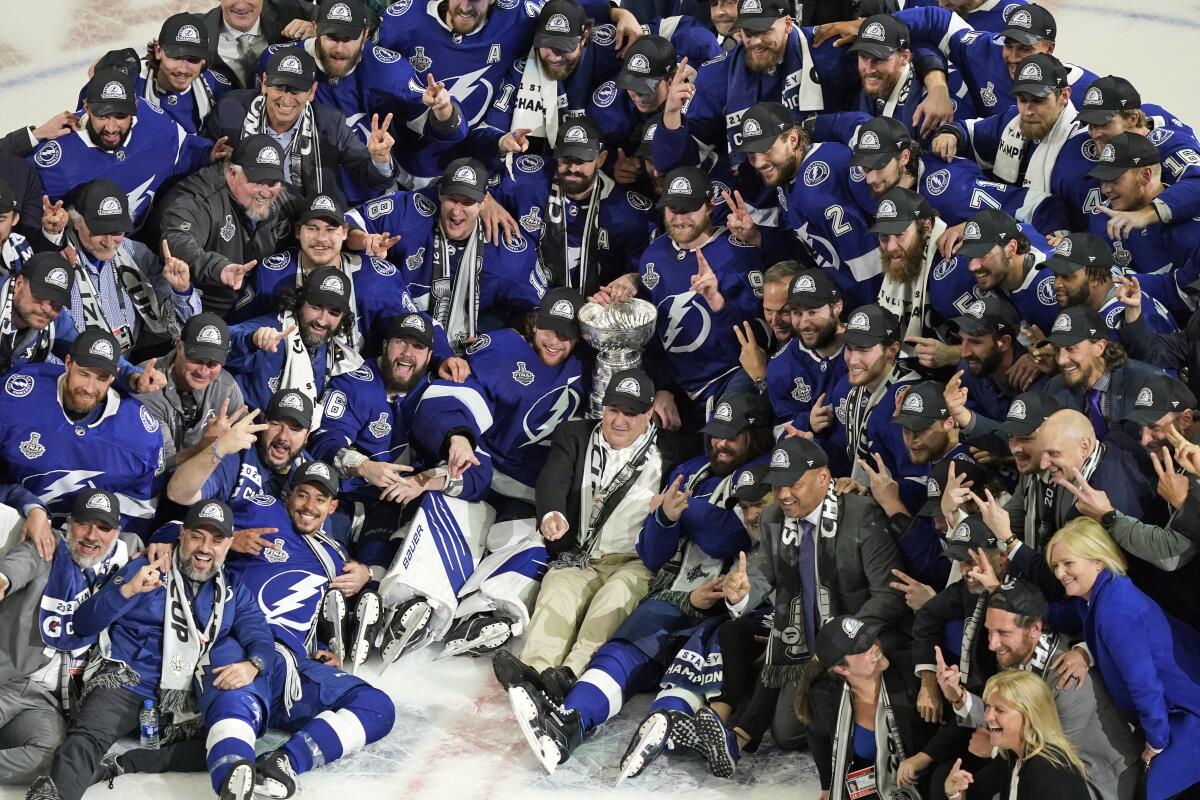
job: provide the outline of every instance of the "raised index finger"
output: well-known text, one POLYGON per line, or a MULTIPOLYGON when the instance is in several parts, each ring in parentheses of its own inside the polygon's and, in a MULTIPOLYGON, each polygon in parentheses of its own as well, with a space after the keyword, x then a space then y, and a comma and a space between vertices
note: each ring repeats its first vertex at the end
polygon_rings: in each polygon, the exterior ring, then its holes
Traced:
POLYGON ((162 242, 162 253, 164 260, 168 260, 172 258, 169 248, 168 242, 164 239, 162 242))

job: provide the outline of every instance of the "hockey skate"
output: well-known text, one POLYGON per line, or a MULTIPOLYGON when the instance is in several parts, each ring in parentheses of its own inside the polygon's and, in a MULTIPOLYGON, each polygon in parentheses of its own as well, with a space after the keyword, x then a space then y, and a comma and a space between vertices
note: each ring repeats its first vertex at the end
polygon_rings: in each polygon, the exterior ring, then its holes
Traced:
POLYGON ((546 773, 553 774, 558 765, 566 761, 582 739, 582 725, 577 711, 557 706, 547 700, 541 691, 529 684, 521 684, 508 690, 509 700, 516 720, 532 751, 546 773))
POLYGON ((347 665, 352 673, 365 662, 369 654, 372 635, 382 615, 382 603, 378 592, 366 591, 360 595, 355 612, 356 620, 353 637, 349 641, 348 655, 349 661, 347 665))
POLYGON ((621 760, 621 771, 615 785, 619 787, 626 778, 639 776, 648 765, 662 753, 668 741, 671 727, 671 718, 667 711, 653 711, 642 722, 635 733, 621 760))
POLYGON ((296 788, 296 774, 286 754, 278 750, 259 755, 254 766, 253 794, 257 797, 271 798, 275 800, 283 800, 295 794, 296 788))
POLYGON ((49 776, 43 775, 35 780, 30 786, 24 800, 61 800, 61 796, 54 782, 49 776))
POLYGON ((507 618, 491 613, 478 613, 460 620, 450 629, 445 638, 445 647, 436 660, 459 655, 481 656, 497 650, 510 640, 515 633, 513 624, 507 618))
POLYGON ((568 667, 548 667, 541 672, 540 682, 544 692, 553 702, 560 705, 564 702, 567 695, 570 690, 578 680, 572 669, 568 667))
POLYGON ((254 765, 248 759, 239 759, 232 767, 221 788, 219 795, 219 800, 250 800, 253 796, 255 773, 254 765))
POLYGON ((540 674, 534 668, 527 665, 511 653, 505 650, 499 650, 493 655, 492 662, 493 671, 498 682, 507 691, 523 683, 527 683, 537 689, 542 690, 540 674))
POLYGON ((378 644, 384 663, 385 668, 398 661, 400 657, 422 641, 426 630, 432 618, 432 608, 424 597, 416 596, 405 601, 391 611, 386 623, 380 631, 378 644))
POLYGON ((704 747, 704 752, 711 773, 716 777, 725 778, 733 776, 740 753, 736 735, 727 728, 719 716, 709 707, 705 706, 697 711, 695 717, 695 728, 704 747))
POLYGON ((671 722, 666 748, 668 752, 674 753, 686 749, 705 756, 707 751, 696 727, 696 721, 694 716, 673 710, 667 712, 671 722))
POLYGON ((335 589, 330 589, 325 594, 322 600, 318 622, 318 639, 328 644, 329 649, 337 658, 339 663, 344 663, 347 655, 347 648, 345 635, 347 610, 345 599, 341 592, 335 589))

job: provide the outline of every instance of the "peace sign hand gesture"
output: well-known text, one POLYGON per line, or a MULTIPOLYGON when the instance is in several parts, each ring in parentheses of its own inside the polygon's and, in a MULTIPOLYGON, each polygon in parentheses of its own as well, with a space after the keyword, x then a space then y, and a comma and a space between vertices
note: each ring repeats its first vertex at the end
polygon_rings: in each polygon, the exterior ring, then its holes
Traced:
POLYGON ((1076 497, 1076 507, 1080 513, 1097 521, 1107 513, 1114 510, 1105 491, 1092 488, 1078 468, 1071 467, 1072 481, 1068 481, 1060 476, 1055 476, 1054 482, 1068 491, 1076 497))
POLYGON ((64 206, 64 201, 61 199, 51 205, 48 195, 43 195, 42 202, 43 211, 42 220, 42 229, 49 235, 56 236, 64 231, 69 221, 69 216, 64 206))
POLYGON ((767 359, 765 351, 759 345, 754 333, 753 322, 746 320, 741 323, 732 327, 734 334, 740 345, 739 363, 752 380, 760 380, 766 377, 767 367, 767 359))
POLYGON ((750 212, 739 191, 735 191, 732 196, 726 191, 722 196, 729 210, 725 223, 727 228, 740 240, 746 243, 758 247, 761 243, 761 234, 751 216, 750 212))
POLYGON ((389 131, 394 116, 390 113, 385 117, 381 127, 378 114, 372 115, 371 129, 367 144, 368 150, 374 162, 380 164, 389 164, 391 159, 391 151, 394 144, 394 140, 389 131))
POLYGON ((897 482, 891 475, 879 453, 875 452, 871 454, 875 465, 869 464, 865 459, 857 459, 858 465, 865 471, 868 477, 871 495, 889 516, 899 513, 907 513, 900 499, 899 486, 897 482))
POLYGON ((1187 476, 1177 472, 1170 449, 1164 445, 1161 449, 1161 460, 1158 453, 1151 451, 1150 456, 1158 479, 1157 490, 1158 494, 1174 508, 1181 509, 1188 496, 1189 480, 1187 476))

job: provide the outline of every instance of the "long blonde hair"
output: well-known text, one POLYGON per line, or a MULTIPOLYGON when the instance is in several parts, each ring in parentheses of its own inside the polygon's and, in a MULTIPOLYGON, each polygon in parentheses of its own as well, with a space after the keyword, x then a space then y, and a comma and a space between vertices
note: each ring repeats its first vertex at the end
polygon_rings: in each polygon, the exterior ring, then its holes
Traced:
POLYGON ((1119 548, 1110 536, 1098 522, 1087 517, 1080 516, 1069 521, 1051 537, 1045 549, 1047 565, 1054 569, 1054 546, 1061 544, 1082 559, 1097 561, 1114 574, 1124 576, 1127 572, 1127 561, 1119 548))
POLYGON ((984 701, 989 704, 995 695, 1001 695, 1010 707, 1022 714, 1023 722, 1021 737, 1024 744, 1024 760, 1039 755, 1057 766, 1072 768, 1086 778, 1086 770, 1074 747, 1065 734, 1051 692, 1043 679, 1031 673, 1020 670, 1005 670, 991 677, 986 683, 983 694, 984 701))

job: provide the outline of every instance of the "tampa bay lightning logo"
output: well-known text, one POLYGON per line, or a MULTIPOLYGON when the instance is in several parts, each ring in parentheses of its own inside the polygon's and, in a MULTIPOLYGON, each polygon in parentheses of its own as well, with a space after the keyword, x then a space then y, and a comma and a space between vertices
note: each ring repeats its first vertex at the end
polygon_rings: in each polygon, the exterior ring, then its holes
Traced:
POLYGON ((1084 137, 1081 148, 1082 155, 1088 160, 1094 162, 1098 162, 1099 158, 1099 151, 1096 141, 1088 137, 1084 137))
POLYGON ((396 274, 396 267, 389 262, 375 257, 371 257, 370 262, 375 271, 380 275, 386 277, 396 274))
POLYGON ((394 16, 398 17, 403 15, 409 11, 414 0, 400 0, 389 5, 386 10, 386 14, 390 16, 394 16))
POLYGON ((595 91, 593 95, 593 101, 596 106, 603 108, 609 107, 614 103, 618 96, 618 92, 615 81, 608 81, 600 85, 595 91))
POLYGON ((580 396, 574 385, 580 380, 578 376, 571 378, 567 385, 555 387, 538 398, 529 409, 522 420, 522 424, 526 440, 520 447, 547 443, 552 433, 559 424, 573 418, 578 410, 580 403, 580 396))
POLYGON ((687 353, 696 351, 706 343, 712 329, 711 317, 705 301, 698 295, 693 292, 686 292, 669 296, 658 304, 659 319, 665 321, 660 333, 664 349, 672 353, 687 353))
POLYGON ((1056 304, 1056 300, 1054 288, 1054 280, 1053 276, 1049 276, 1040 281, 1037 287, 1037 296, 1039 301, 1044 305, 1051 306, 1056 304))
POLYGON ((1119 327, 1124 308, 1122 304, 1116 303, 1106 316, 1105 320, 1108 327, 1113 328, 1119 327))
POLYGON ((41 167, 46 168, 51 167, 58 163, 62 156, 62 150, 61 145, 56 141, 52 140, 45 143, 37 152, 34 157, 35 162, 41 167))
POLYGON ((850 168, 849 174, 851 181, 858 183, 863 181, 865 178, 865 173, 860 166, 855 165, 850 168))
POLYGON ((290 254, 286 252, 274 254, 263 259, 262 266, 269 270, 281 270, 287 267, 291 260, 290 254))
POLYGON ((954 270, 958 263, 957 258, 947 258, 942 260, 934 267, 933 274, 934 280, 942 280, 954 270))
POLYGON ((928 175, 926 179, 926 188, 929 194, 936 196, 940 195, 949 187, 951 180, 951 175, 949 169, 940 169, 928 175))
POLYGON ((317 610, 327 579, 324 575, 317 575, 304 570, 289 570, 274 575, 265 582, 258 592, 258 602, 267 622, 303 634, 307 634, 317 610))
POLYGON ((829 176, 830 172, 828 164, 822 161, 816 161, 807 167, 803 175, 803 180, 805 185, 811 187, 818 185, 824 181, 829 176))
POLYGON ((101 471, 87 470, 53 470, 48 472, 31 475, 21 480, 21 486, 39 497, 43 504, 53 512, 58 511, 64 512, 68 511, 74 496, 88 488, 95 488, 94 479, 105 474, 101 471))
POLYGON ((492 102, 495 90, 492 82, 483 77, 490 67, 484 66, 483 68, 467 73, 442 79, 453 99, 457 101, 468 119, 468 128, 472 128, 482 119, 492 102))

